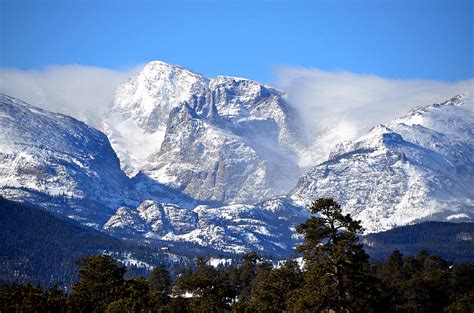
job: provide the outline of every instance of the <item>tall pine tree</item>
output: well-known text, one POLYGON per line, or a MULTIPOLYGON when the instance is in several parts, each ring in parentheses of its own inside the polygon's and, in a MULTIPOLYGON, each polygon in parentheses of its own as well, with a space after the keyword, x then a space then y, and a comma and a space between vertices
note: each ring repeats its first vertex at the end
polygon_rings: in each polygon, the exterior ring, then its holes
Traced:
POLYGON ((365 252, 362 245, 358 243, 358 236, 363 230, 359 221, 355 221, 348 215, 344 215, 340 206, 337 202, 329 198, 320 198, 310 206, 311 212, 315 215, 297 227, 297 231, 304 236, 304 242, 297 247, 297 251, 303 253, 305 262, 304 285, 293 297, 291 308, 295 311, 309 311, 316 312, 332 310, 337 313, 341 312, 370 312, 375 305, 372 296, 377 286, 375 278, 370 274, 370 268, 369 257, 365 252))

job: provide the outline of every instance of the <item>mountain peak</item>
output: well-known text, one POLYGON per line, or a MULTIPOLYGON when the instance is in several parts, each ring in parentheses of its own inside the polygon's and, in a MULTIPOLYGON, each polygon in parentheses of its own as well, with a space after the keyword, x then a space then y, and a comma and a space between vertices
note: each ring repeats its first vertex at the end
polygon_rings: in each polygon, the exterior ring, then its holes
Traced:
POLYGON ((169 113, 173 108, 190 99, 192 95, 202 93, 207 87, 209 83, 208 79, 201 75, 193 72, 182 67, 169 64, 159 61, 152 61, 145 65, 141 71, 131 76, 129 80, 118 88, 115 100, 114 110, 119 112, 126 118, 130 118, 142 128, 151 133, 156 131, 164 127, 169 113))
POLYGON ((256 85, 263 86, 261 83, 250 79, 239 77, 233 76, 219 75, 215 77, 217 78, 212 79, 215 84, 236 83, 246 82, 247 83, 256 85))
POLYGON ((467 104, 465 103, 469 103, 472 98, 472 93, 468 92, 460 94, 459 94, 452 98, 443 102, 439 103, 435 103, 428 105, 423 106, 412 109, 405 117, 413 116, 418 115, 422 115, 433 110, 434 109, 441 108, 449 106, 461 106, 467 104))
POLYGON ((185 73, 192 76, 199 76, 203 78, 205 77, 201 74, 184 67, 179 65, 172 64, 157 60, 154 60, 147 63, 140 72, 141 73, 152 72, 162 72, 166 71, 171 72, 178 72, 185 73))

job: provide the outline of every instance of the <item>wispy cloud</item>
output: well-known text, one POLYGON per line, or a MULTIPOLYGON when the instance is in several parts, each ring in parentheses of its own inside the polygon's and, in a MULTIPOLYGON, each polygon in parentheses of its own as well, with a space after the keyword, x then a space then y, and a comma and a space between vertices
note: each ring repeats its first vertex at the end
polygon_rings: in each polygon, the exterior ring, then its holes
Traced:
POLYGON ((0 92, 10 95, 42 108, 69 115, 84 121, 94 126, 98 126, 99 118, 102 114, 111 108, 117 86, 122 82, 126 81, 132 71, 118 71, 97 67, 77 65, 53 65, 41 70, 0 69, 0 92))
POLYGON ((358 137, 376 125, 386 123, 395 118, 405 114, 411 109, 415 107, 443 101, 461 93, 474 90, 474 79, 450 83, 438 81, 414 79, 398 80, 385 78, 373 75, 359 74, 345 71, 331 72, 314 69, 291 67, 282 67, 276 70, 275 86, 287 92, 289 101, 301 112, 309 128, 310 135, 313 139, 313 147, 303 161, 303 165, 311 165, 324 159, 335 144, 358 137))

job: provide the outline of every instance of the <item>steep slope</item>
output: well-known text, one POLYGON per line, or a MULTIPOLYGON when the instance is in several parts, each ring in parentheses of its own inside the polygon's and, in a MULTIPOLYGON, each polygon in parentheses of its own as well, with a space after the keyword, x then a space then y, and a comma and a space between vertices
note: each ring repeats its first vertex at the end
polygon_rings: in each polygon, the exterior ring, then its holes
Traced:
POLYGON ((286 193, 291 189, 299 176, 298 153, 305 145, 303 126, 296 111, 286 103, 281 92, 253 81, 234 77, 220 77, 210 79, 177 66, 155 61, 148 64, 118 90, 113 112, 104 121, 103 128, 120 157, 122 169, 131 177, 140 171, 157 182, 182 192, 200 201, 224 204, 233 203, 251 203, 286 193), (256 188, 245 187, 252 185, 256 188))
POLYGON ((207 102, 215 108, 218 114, 226 120, 230 121, 244 129, 249 128, 250 133, 241 135, 252 138, 260 134, 259 129, 252 128, 252 122, 258 122, 262 120, 267 120, 276 124, 277 139, 276 146, 274 142, 269 143, 270 148, 277 146, 291 154, 295 154, 299 150, 304 148, 306 141, 303 122, 298 113, 293 107, 286 102, 283 93, 273 88, 248 79, 232 77, 219 76, 215 79, 211 80, 209 87, 210 96, 206 97, 207 102))
MULTIPOLYGON (((148 158, 147 164, 142 167, 142 172, 160 183, 181 191, 197 200, 219 204, 226 203, 252 203, 284 193, 292 187, 290 182, 295 182, 298 177, 299 170, 296 164, 289 159, 253 141, 248 140, 227 129, 225 122, 215 117, 211 120, 198 113, 196 103, 191 107, 186 103, 176 108, 169 115, 166 135, 159 151, 148 158)), ((242 127, 242 131, 260 131, 262 136, 271 129, 276 136, 277 128, 271 121, 265 120, 253 121, 253 126, 242 127)))
POLYGON ((109 138, 120 159, 122 168, 129 176, 135 175, 146 160, 148 156, 159 149, 165 133, 168 116, 171 110, 185 101, 189 100, 193 95, 202 93, 208 86, 209 80, 201 75, 178 66, 158 61, 154 61, 145 65, 142 70, 130 77, 128 81, 118 87, 112 111, 103 121, 102 128, 109 138))
POLYGON ((58 208, 62 212, 82 221, 101 225, 113 209, 121 205, 135 202, 129 200, 134 198, 129 179, 120 169, 119 161, 104 134, 70 117, 45 111, 5 95, 0 95, 0 194, 8 198, 32 202, 44 206, 50 205, 50 209, 58 208))
POLYGON ((333 197, 340 201, 346 211, 361 221, 368 232, 382 231, 397 226, 424 220, 471 220, 474 216, 474 109, 472 95, 466 94, 442 103, 417 109, 385 126, 378 126, 358 140, 340 145, 332 152, 329 159, 314 168, 301 178, 290 196, 299 203, 307 203, 319 197, 333 197))

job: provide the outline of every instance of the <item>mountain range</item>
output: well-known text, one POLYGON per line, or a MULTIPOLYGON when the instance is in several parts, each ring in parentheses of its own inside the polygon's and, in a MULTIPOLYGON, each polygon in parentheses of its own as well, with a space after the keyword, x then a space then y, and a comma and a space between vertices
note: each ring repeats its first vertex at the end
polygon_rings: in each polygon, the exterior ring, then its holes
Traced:
POLYGON ((474 216, 474 103, 470 91, 439 104, 421 107, 385 125, 378 125, 361 138, 335 146, 328 159, 304 173, 299 160, 310 152, 311 140, 299 112, 288 102, 284 92, 248 79, 221 76, 212 79, 178 66, 154 60, 118 88, 113 108, 101 117, 97 129, 71 117, 43 110, 7 95, 0 95, 0 195, 14 200, 32 203, 118 237, 149 244, 157 242, 182 242, 233 253, 255 250, 277 255, 288 254, 300 238, 295 233, 295 226, 310 216, 306 206, 318 197, 332 197, 341 203, 345 211, 361 221, 368 234, 427 220, 450 221, 471 221, 474 216))

